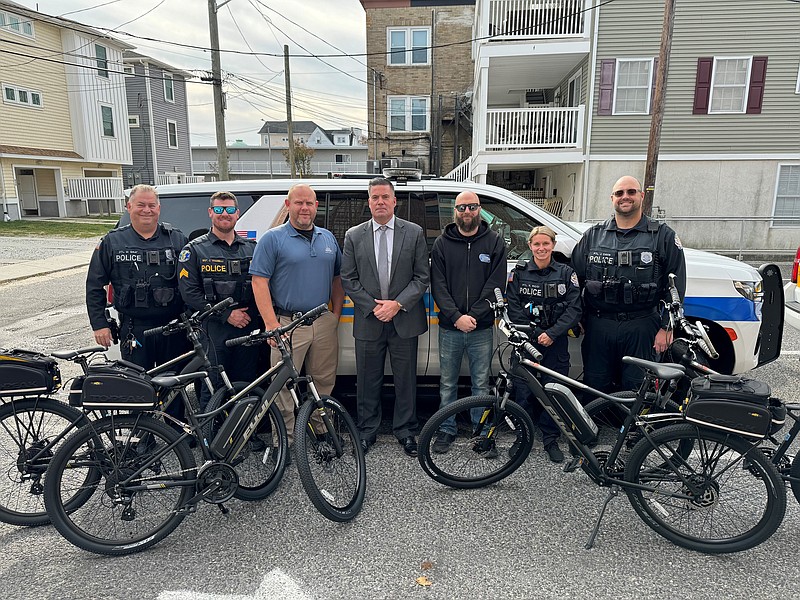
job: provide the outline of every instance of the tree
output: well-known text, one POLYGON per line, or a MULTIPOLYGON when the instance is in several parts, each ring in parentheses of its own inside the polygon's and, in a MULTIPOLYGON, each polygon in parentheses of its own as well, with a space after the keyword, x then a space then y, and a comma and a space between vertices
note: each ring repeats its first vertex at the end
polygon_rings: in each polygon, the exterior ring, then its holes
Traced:
MULTIPOLYGON (((292 140, 294 157, 295 169, 300 178, 304 178, 313 175, 311 168, 311 160, 315 153, 314 149, 310 148, 300 141, 292 140)), ((289 163, 289 149, 282 152, 288 165, 289 163)))

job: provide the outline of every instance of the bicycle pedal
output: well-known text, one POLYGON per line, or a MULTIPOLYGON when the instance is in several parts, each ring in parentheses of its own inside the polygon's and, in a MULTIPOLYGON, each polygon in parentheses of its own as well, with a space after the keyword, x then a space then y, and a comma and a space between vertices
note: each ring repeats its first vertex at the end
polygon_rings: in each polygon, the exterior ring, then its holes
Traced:
POLYGON ((230 510, 221 503, 217 504, 217 505, 220 511, 223 515, 228 516, 230 512, 230 510))
POLYGON ((573 457, 573 459, 563 467, 563 473, 570 473, 576 471, 580 466, 582 462, 582 457, 573 457))

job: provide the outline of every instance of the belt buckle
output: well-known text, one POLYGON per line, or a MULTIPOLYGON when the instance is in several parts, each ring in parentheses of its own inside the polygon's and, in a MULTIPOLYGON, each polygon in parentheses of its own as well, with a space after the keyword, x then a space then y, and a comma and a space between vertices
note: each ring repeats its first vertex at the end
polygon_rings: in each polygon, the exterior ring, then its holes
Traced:
POLYGON ((625 321, 629 320, 629 316, 628 313, 622 312, 618 313, 617 314, 617 320, 620 321, 625 321))
POLYGON ((293 312, 291 316, 292 320, 297 320, 301 317, 302 317, 304 313, 302 311, 293 312))

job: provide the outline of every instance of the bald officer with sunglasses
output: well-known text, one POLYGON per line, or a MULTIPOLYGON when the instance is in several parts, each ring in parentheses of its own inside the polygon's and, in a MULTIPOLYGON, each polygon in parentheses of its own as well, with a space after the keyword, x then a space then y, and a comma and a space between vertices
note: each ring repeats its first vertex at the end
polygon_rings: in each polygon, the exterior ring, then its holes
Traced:
MULTIPOLYGON (((245 335, 262 326, 252 290, 249 269, 256 245, 255 241, 240 237, 234 229, 239 217, 238 201, 233 193, 220 191, 211 196, 208 212, 211 222, 211 231, 186 244, 179 256, 178 277, 179 290, 186 304, 193 310, 202 310, 209 304, 215 304, 227 298, 233 298, 235 303, 223 312, 209 317, 204 326, 211 342, 209 357, 213 364, 223 364, 230 381, 251 381, 257 372, 258 348, 247 346, 225 347, 225 340, 245 335)), ((203 385, 199 404, 204 409, 211 395, 203 385)), ((221 381, 218 374, 214 373, 211 378, 215 388, 219 387, 221 381)))
POLYGON ((629 355, 650 360, 656 360, 656 353, 663 353, 672 341, 667 314, 661 311, 662 301, 671 302, 667 276, 674 272, 679 296, 683 299, 686 283, 685 258, 680 240, 669 226, 651 219, 643 214, 642 206, 644 195, 640 182, 632 176, 624 176, 615 182, 610 198, 615 215, 587 230, 572 252, 572 265, 578 277, 583 295, 585 336, 582 346, 585 384, 603 391, 636 389, 643 375, 638 367, 622 364, 622 356, 629 355))

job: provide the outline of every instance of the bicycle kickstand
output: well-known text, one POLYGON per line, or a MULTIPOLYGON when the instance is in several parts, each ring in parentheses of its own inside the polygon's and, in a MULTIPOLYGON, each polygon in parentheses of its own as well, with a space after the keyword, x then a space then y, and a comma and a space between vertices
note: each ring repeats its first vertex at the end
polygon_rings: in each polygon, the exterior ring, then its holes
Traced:
POLYGON ((604 501, 599 515, 592 532, 585 546, 585 549, 592 549, 600 527, 601 521, 606 511, 608 505, 611 500, 619 494, 619 490, 616 486, 612 486, 610 489, 608 494, 604 501))

